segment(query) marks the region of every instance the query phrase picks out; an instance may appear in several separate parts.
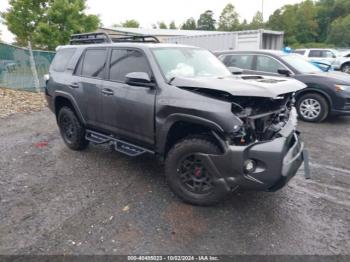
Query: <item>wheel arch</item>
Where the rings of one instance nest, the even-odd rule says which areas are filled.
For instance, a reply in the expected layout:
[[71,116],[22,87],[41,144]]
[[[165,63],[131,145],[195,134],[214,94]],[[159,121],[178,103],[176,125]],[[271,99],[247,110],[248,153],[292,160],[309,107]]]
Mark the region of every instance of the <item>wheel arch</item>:
[[180,114],[176,114],[171,116],[166,120],[160,133],[158,137],[158,150],[161,155],[165,157],[167,153],[174,144],[180,140],[190,135],[199,135],[204,134],[219,146],[223,150],[224,145],[223,141],[224,135],[224,131],[221,126],[216,123],[206,119],[200,117],[188,115]]
[[343,67],[343,66],[348,65],[350,65],[350,61],[345,61],[345,62],[341,64],[340,69],[344,68]]
[[67,106],[71,108],[74,112],[78,118],[80,122],[84,124],[86,123],[84,118],[73,96],[67,93],[62,92],[58,92],[55,94],[54,101],[54,107],[56,118],[58,115],[59,111],[63,106]]
[[295,98],[297,102],[301,97],[307,94],[314,93],[318,94],[324,97],[325,98],[327,103],[329,107],[330,110],[332,106],[332,101],[330,96],[325,92],[322,90],[314,88],[306,88],[296,93]]

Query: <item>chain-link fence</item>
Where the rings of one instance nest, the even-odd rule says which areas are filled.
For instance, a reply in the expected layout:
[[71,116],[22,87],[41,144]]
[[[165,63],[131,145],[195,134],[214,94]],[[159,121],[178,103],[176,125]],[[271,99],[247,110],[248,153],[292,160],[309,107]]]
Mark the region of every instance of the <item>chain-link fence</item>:
[[[35,91],[35,84],[33,74],[31,68],[29,50],[11,45],[0,43],[0,87],[4,87],[13,89],[17,89]],[[33,50],[33,54],[36,68],[39,80],[40,87],[43,88],[45,84],[44,75],[48,73],[49,67],[52,60],[55,54],[54,52],[43,51],[39,51]]]

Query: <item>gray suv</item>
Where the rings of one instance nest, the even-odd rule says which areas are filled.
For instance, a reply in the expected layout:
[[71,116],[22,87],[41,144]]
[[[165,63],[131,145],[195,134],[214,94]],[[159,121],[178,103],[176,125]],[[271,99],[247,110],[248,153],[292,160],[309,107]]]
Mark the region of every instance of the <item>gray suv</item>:
[[268,191],[275,191],[284,186],[296,173],[303,161],[303,145],[296,130],[296,112],[293,106],[293,94],[305,86],[296,80],[271,77],[236,77],[209,51],[194,47],[158,43],[157,38],[135,36],[123,37],[106,35],[102,33],[85,34],[72,35],[71,44],[59,48],[50,69],[50,74],[46,88],[46,95],[49,107],[55,115],[63,140],[70,149],[83,151],[89,143],[100,144],[108,143],[117,151],[134,157],[146,153],[151,153],[165,161],[165,174],[169,185],[175,194],[185,201],[197,205],[209,205],[217,202],[234,190],[238,188]]

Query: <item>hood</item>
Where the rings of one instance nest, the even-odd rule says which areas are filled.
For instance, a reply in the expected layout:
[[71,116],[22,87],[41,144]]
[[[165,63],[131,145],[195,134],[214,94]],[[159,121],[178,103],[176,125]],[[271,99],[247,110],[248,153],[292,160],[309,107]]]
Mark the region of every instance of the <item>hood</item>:
[[337,84],[345,84],[350,85],[350,75],[342,72],[331,71],[329,72],[324,72],[312,74],[306,75],[304,76],[309,76],[315,78],[325,78],[329,81],[331,81]]
[[253,76],[246,75],[242,76],[232,76],[220,78],[206,77],[187,78],[177,77],[172,81],[172,85],[182,88],[207,89],[223,91],[235,96],[264,97],[275,98],[280,95],[297,91],[306,87],[306,85],[299,81],[294,79],[289,79],[277,77],[271,77]]

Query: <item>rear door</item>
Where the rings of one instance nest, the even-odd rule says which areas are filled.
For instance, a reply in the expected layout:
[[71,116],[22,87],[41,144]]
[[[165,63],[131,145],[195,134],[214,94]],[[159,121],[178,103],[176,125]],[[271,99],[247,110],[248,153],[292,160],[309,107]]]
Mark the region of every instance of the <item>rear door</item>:
[[71,88],[75,90],[75,98],[82,113],[88,125],[95,127],[99,126],[101,121],[101,111],[100,90],[102,87],[103,79],[105,76],[106,72],[107,52],[107,48],[87,48],[81,57],[75,71],[75,82],[71,83]]
[[153,78],[151,68],[145,55],[142,50],[125,48],[112,48],[110,51],[110,56],[106,82],[105,80],[100,91],[102,95],[101,97],[103,120],[103,124],[104,128],[124,138],[146,145],[154,145],[154,113],[156,89],[144,86],[133,86],[125,83],[126,75],[132,72],[144,72],[148,74]]

